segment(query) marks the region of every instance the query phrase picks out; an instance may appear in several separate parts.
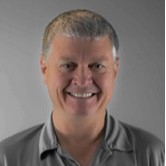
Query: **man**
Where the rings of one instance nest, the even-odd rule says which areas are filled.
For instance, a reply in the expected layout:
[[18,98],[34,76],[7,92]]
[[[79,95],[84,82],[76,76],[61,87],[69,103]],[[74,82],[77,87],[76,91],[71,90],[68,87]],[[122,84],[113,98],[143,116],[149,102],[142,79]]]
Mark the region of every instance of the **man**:
[[143,166],[164,166],[164,148],[163,143],[151,134],[139,129],[120,122],[108,115],[106,109],[107,105],[111,99],[119,64],[119,59],[117,55],[119,45],[116,33],[112,26],[101,16],[93,12],[86,10],[72,10],[64,13],[55,18],[47,27],[44,34],[42,52],[40,60],[41,69],[44,81],[47,87],[52,103],[52,113],[49,120],[45,124],[39,125],[15,135],[1,142],[0,147],[0,166],[80,166]]

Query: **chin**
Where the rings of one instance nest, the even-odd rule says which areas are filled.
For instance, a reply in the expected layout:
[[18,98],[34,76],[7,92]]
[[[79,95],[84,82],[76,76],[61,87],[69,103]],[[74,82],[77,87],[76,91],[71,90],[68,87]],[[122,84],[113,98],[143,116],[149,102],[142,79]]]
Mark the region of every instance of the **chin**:
[[94,116],[95,115],[99,112],[97,108],[96,109],[93,107],[84,108],[86,107],[69,108],[68,106],[67,112],[73,116],[80,117],[88,117],[92,115]]

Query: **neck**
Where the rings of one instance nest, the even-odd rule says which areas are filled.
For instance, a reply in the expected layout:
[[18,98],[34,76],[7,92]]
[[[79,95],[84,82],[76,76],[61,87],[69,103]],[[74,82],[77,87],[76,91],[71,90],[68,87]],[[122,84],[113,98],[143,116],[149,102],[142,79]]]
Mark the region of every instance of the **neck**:
[[90,143],[94,142],[99,139],[103,134],[104,125],[105,121],[105,111],[101,112],[96,115],[92,115],[87,117],[77,118],[79,117],[67,117],[58,115],[56,111],[53,111],[53,122],[54,126],[59,142],[63,144],[64,143],[66,142],[72,144],[77,144],[81,142],[87,144],[88,142]]

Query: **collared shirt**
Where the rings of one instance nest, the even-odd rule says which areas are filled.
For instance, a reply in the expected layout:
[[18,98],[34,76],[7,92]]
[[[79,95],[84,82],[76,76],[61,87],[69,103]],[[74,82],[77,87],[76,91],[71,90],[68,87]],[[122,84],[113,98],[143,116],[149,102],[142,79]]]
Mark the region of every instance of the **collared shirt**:
[[[105,129],[105,133],[102,145],[98,150],[92,159],[91,166],[164,166],[164,146],[162,142],[153,135],[147,132],[115,120],[112,116],[106,115]],[[79,163],[72,158],[68,153],[63,151],[57,140],[56,134],[54,131],[51,115],[49,119],[45,124],[39,125],[17,134],[5,140],[0,143],[0,166],[79,166]]]

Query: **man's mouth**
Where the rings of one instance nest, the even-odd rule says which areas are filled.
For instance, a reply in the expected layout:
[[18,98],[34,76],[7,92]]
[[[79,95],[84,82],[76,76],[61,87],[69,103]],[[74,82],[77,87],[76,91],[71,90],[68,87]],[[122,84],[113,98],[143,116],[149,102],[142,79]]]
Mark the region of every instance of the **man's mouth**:
[[74,93],[68,92],[69,95],[76,98],[89,98],[95,95],[95,93]]

